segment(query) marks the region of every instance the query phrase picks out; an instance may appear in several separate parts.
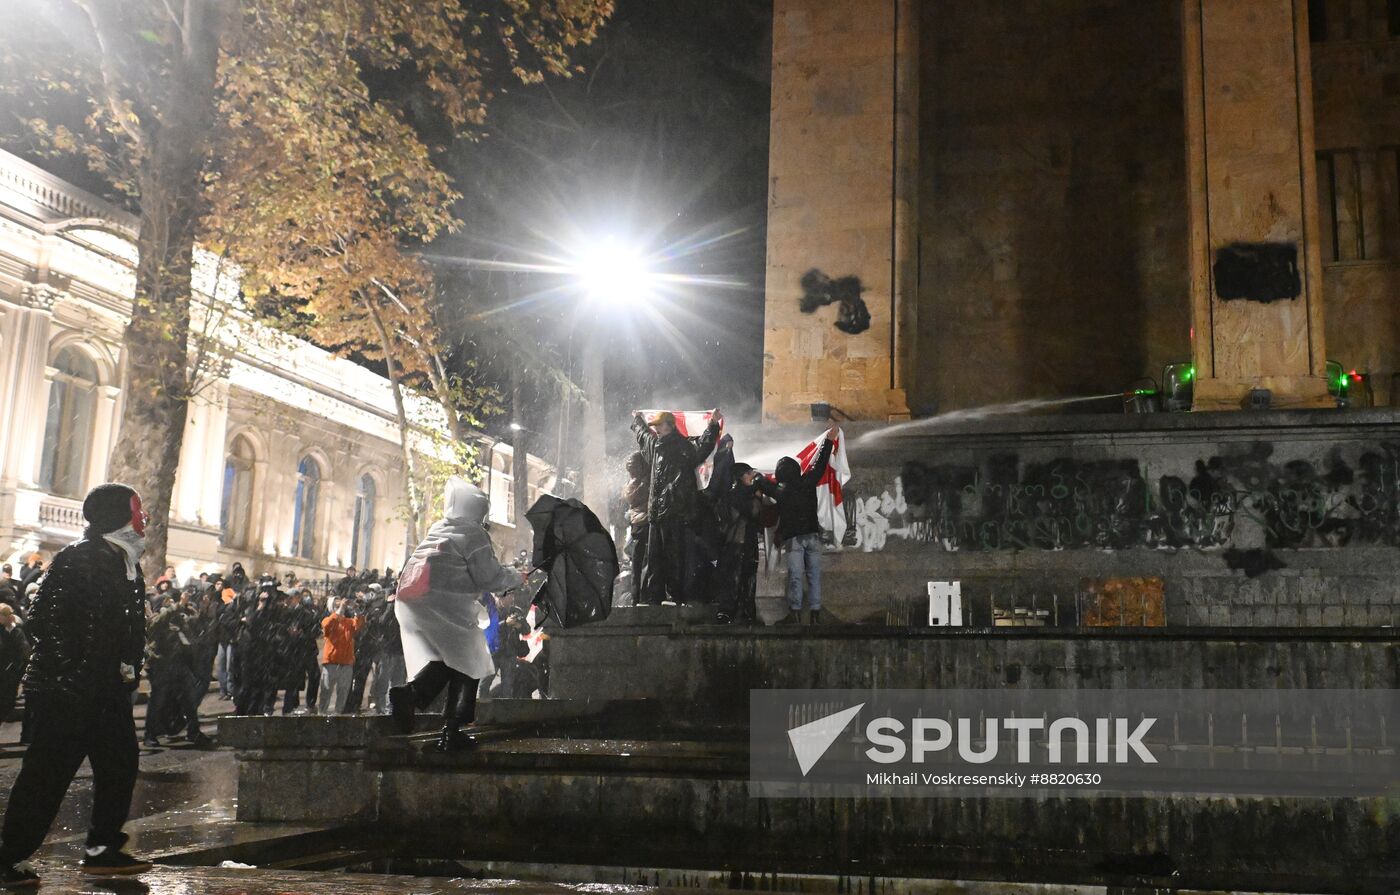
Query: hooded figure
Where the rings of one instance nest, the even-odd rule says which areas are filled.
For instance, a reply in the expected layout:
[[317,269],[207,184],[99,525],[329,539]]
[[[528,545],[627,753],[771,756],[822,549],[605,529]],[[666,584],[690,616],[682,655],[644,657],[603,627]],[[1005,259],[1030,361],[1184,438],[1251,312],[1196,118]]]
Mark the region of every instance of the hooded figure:
[[718,598],[717,623],[726,624],[737,622],[751,625],[756,619],[756,592],[758,561],[758,545],[761,528],[760,519],[763,503],[758,481],[761,477],[749,464],[736,462],[728,470],[728,488],[718,502],[722,542],[717,572]]
[[760,478],[755,481],[762,492],[777,502],[779,516],[777,540],[782,544],[787,557],[789,614],[779,624],[798,623],[803,606],[804,578],[807,584],[806,595],[814,623],[820,622],[821,602],[821,560],[823,548],[818,510],[817,488],[827,468],[833,448],[837,428],[833,425],[824,435],[820,452],[809,470],[804,473],[797,459],[789,457],[780,459],[775,469],[776,484]]
[[144,545],[146,517],[138,494],[126,485],[106,484],[92,489],[81,508],[88,523],[83,538],[59,552],[39,584],[27,627],[34,644],[24,685],[31,715],[31,742],[10,796],[0,837],[0,888],[37,884],[34,873],[20,865],[39,847],[57,815],[64,796],[78,768],[87,758],[93,773],[93,806],[82,869],[92,875],[143,873],[152,866],[122,852],[127,837],[123,832],[138,771],[138,754],[132,704],[145,648],[144,587],[139,561]]
[[476,681],[493,674],[495,670],[483,627],[490,621],[480,598],[485,592],[503,592],[522,584],[521,574],[499,564],[484,526],[490,502],[483,490],[455,476],[444,485],[444,518],[432,526],[401,572],[394,612],[400,628],[405,668],[411,683],[390,689],[389,697],[393,716],[403,733],[411,732],[415,710],[426,708],[444,687],[449,688],[439,751],[449,751],[466,745],[459,728],[475,719]]

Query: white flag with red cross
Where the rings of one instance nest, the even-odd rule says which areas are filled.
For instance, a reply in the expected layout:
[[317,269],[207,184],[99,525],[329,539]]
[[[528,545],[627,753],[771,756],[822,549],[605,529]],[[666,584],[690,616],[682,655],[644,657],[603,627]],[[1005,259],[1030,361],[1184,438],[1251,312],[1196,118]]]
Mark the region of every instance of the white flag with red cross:
[[[843,503],[843,488],[851,476],[843,431],[837,429],[827,467],[817,486],[818,518],[824,529],[832,533],[834,542],[839,548],[846,532],[846,519]],[[816,464],[822,438],[820,437],[811,442],[798,453],[796,458],[805,474]]]

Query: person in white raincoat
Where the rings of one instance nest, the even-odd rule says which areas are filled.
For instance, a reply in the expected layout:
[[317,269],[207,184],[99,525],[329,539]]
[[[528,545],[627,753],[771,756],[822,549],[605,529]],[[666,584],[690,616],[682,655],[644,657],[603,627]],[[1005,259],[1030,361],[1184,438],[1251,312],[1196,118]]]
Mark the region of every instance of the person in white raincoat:
[[499,593],[522,585],[522,574],[499,564],[484,526],[490,503],[486,493],[463,479],[454,477],[447,481],[444,493],[444,518],[433,525],[406,564],[399,580],[394,612],[401,630],[405,666],[411,682],[388,692],[392,715],[403,734],[411,732],[415,712],[428,706],[446,686],[447,693],[439,751],[451,751],[468,745],[459,728],[474,721],[478,681],[495,672],[484,630],[489,615],[481,599],[485,592]]

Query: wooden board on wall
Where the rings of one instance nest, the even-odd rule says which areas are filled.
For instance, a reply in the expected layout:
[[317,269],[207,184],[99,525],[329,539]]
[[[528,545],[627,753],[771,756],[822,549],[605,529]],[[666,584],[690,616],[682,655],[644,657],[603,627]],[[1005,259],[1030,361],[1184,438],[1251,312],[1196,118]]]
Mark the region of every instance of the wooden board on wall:
[[1135,577],[1131,578],[1082,578],[1079,587],[1079,597],[1081,608],[1081,625],[1087,627],[1165,627],[1164,579],[1157,577]]

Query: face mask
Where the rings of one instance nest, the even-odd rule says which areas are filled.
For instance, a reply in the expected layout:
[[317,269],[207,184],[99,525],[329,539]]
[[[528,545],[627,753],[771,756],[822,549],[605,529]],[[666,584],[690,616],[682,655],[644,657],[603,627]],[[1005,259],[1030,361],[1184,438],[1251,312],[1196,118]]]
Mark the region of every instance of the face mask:
[[122,550],[125,561],[128,580],[135,581],[139,575],[139,560],[145,548],[145,539],[143,531],[138,532],[133,523],[129,523],[122,528],[103,535],[105,540]]

